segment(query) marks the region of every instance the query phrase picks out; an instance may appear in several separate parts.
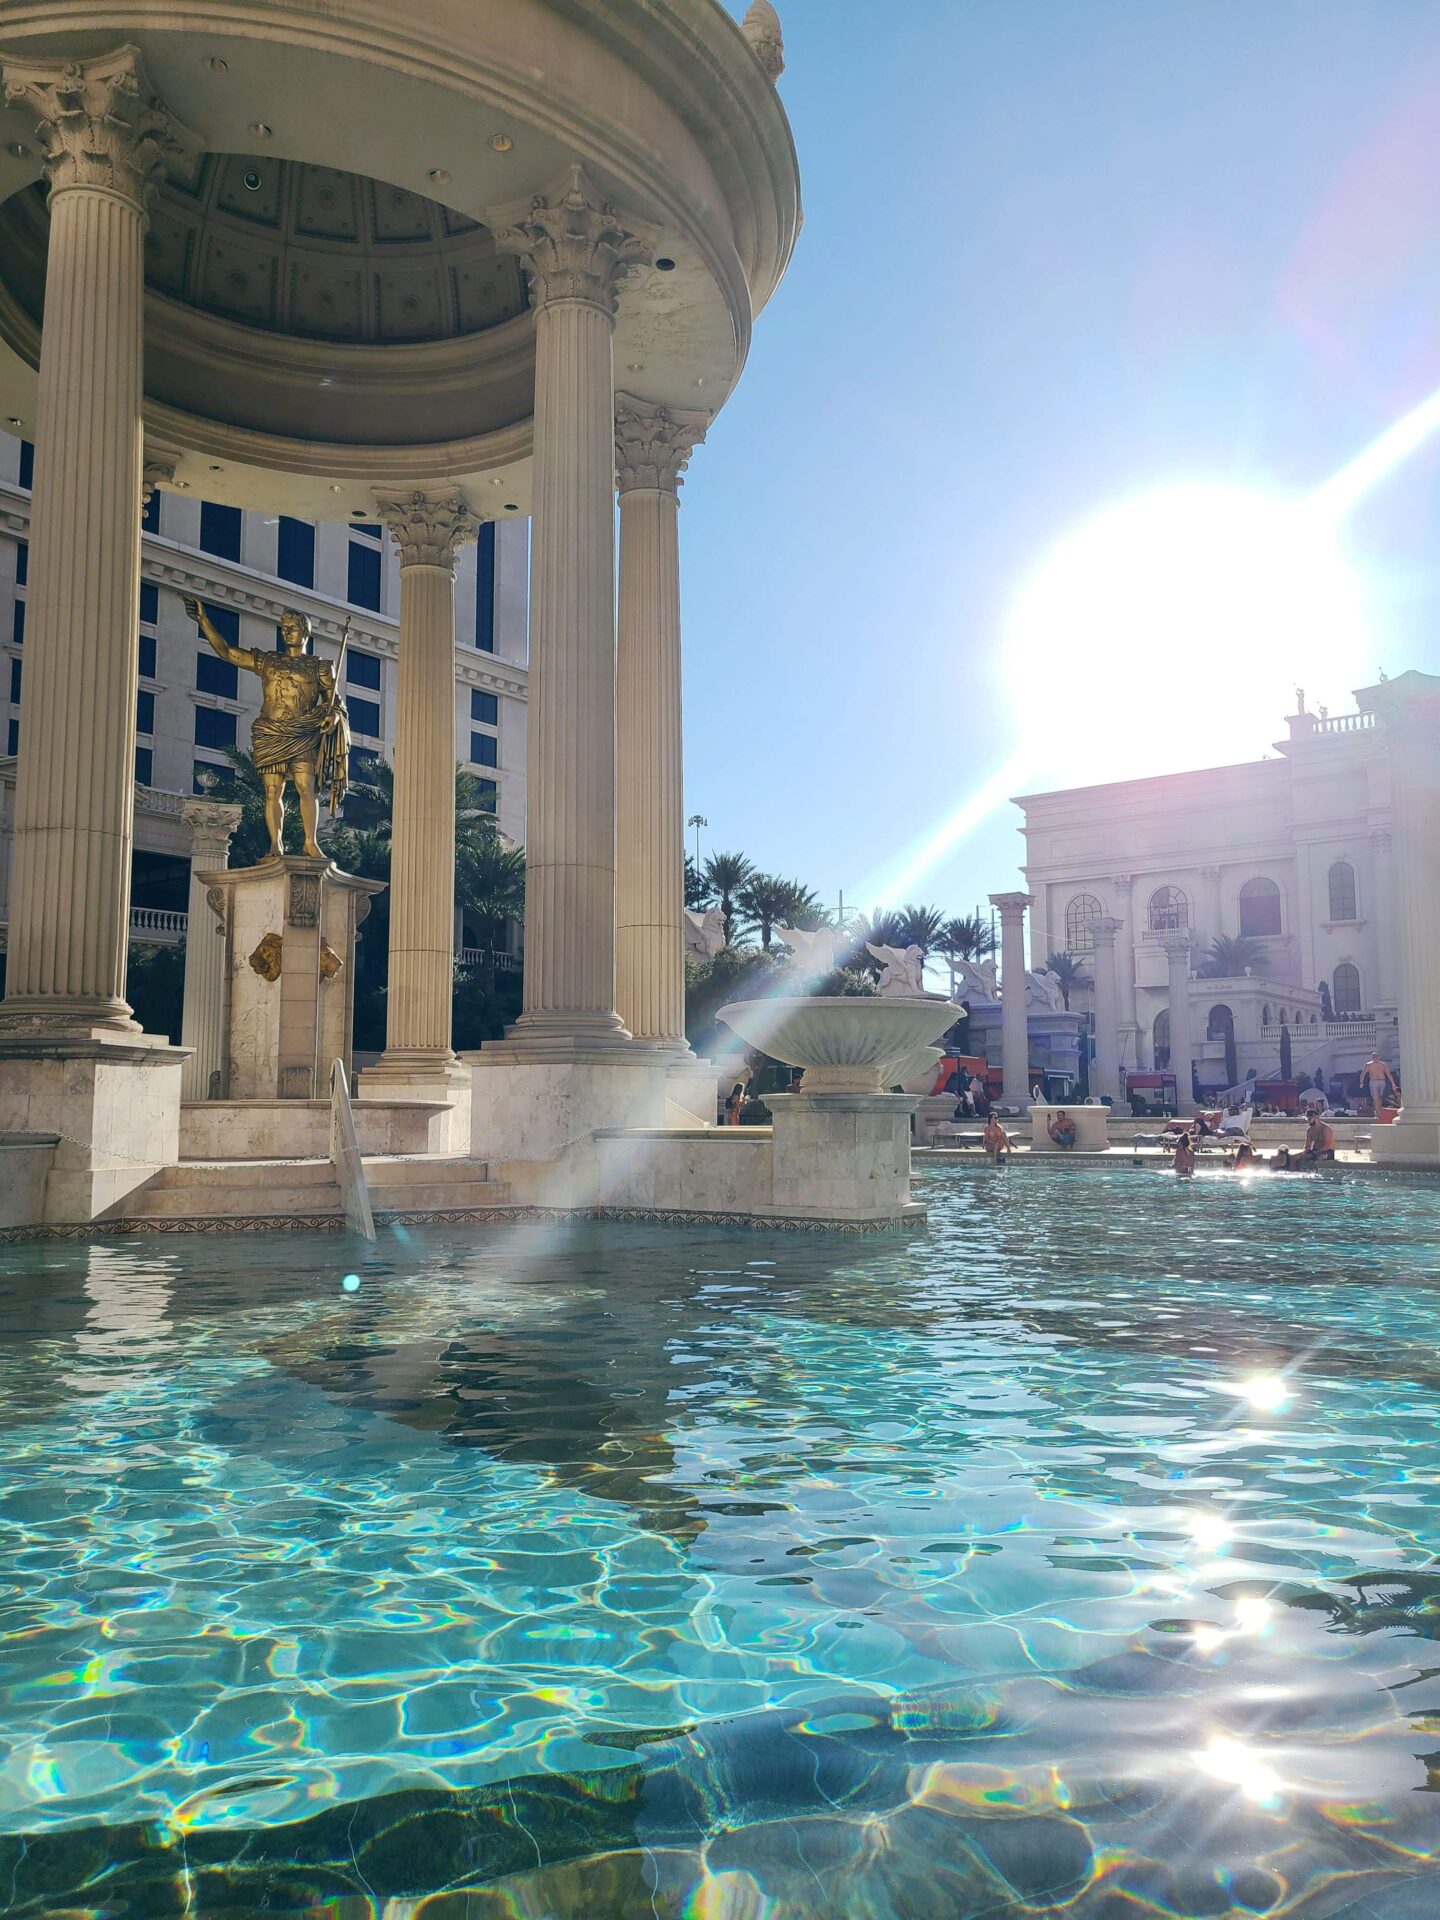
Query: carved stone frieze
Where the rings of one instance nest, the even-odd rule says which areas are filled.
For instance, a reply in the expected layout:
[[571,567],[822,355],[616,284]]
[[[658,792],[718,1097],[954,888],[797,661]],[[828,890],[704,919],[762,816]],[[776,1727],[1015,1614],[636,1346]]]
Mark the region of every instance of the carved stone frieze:
[[645,489],[677,493],[694,448],[703,441],[710,417],[701,413],[681,413],[621,394],[616,397],[616,425],[617,484],[620,492]]
[[479,523],[458,489],[397,491],[375,490],[376,510],[397,543],[401,568],[419,565],[453,570],[459,548],[467,541],[477,537]]
[[783,37],[779,17],[771,0],[752,0],[742,21],[742,31],[772,84],[778,81],[785,68]]
[[37,120],[36,138],[44,153],[51,195],[73,188],[106,189],[143,205],[165,171],[192,173],[196,143],[149,87],[138,48],[128,45],[96,58],[62,63],[6,59],[3,64],[5,99],[33,110]]
[[321,898],[321,882],[319,874],[305,873],[294,873],[290,876],[287,909],[287,924],[297,928],[312,928],[318,926]]
[[596,306],[612,317],[616,311],[618,284],[625,272],[652,259],[656,230],[625,216],[603,200],[581,167],[575,165],[544,194],[535,195],[527,204],[498,211],[491,223],[498,247],[521,256],[530,284],[533,304],[537,309],[556,302],[577,301]]

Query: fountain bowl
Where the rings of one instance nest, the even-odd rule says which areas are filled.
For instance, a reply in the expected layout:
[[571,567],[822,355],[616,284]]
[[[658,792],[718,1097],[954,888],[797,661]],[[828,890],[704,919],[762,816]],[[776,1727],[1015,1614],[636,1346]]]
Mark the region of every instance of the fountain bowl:
[[778,998],[737,1002],[722,1008],[717,1016],[750,1046],[788,1065],[803,1068],[802,1093],[883,1093],[913,1067],[919,1050],[930,1048],[964,1011],[941,997],[857,996],[818,996]]

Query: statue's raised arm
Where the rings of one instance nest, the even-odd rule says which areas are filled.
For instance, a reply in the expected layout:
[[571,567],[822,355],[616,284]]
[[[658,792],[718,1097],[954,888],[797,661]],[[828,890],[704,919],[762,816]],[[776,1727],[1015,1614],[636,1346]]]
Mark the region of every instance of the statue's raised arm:
[[182,604],[214,652],[236,667],[258,672],[254,650],[233,646],[219,633],[198,598],[187,595],[182,597]]

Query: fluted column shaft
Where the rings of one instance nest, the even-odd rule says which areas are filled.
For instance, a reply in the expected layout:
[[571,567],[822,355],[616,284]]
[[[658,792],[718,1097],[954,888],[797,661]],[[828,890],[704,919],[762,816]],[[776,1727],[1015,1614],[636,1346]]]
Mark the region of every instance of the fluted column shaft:
[[577,167],[548,193],[495,222],[497,242],[524,257],[537,313],[532,511],[530,663],[528,712],[526,938],[523,1011],[508,1046],[557,1060],[629,1042],[615,1006],[616,690],[613,326],[618,279],[627,264],[648,254],[649,244],[622,224]]
[[212,1075],[225,1073],[225,948],[223,929],[209,903],[205,875],[228,867],[230,843],[241,816],[240,806],[196,798],[186,801],[181,811],[192,833],[182,1015],[182,1045],[192,1050],[182,1066],[181,1095],[185,1100],[203,1100],[212,1097]]
[[394,1074],[410,1079],[451,1076],[459,1067],[452,1049],[455,867],[455,556],[461,542],[474,536],[475,523],[458,491],[376,493],[377,509],[396,540],[399,556],[400,601],[391,857],[386,1049],[367,1081]]
[[1191,1115],[1195,1110],[1192,1088],[1192,1068],[1194,1056],[1189,997],[1191,942],[1189,931],[1162,934],[1161,943],[1166,953],[1168,965],[1168,1003],[1170,1038],[1170,1056],[1169,1071],[1175,1075],[1178,1112]]
[[1418,711],[1395,705],[1390,716],[1391,796],[1395,974],[1398,1008],[1402,1113],[1404,1122],[1440,1122],[1440,972],[1436,956],[1440,949],[1440,750],[1435,729],[1440,723],[1440,695],[1418,704]]
[[684,983],[684,830],[678,491],[681,473],[705,424],[624,398],[617,409],[620,542],[616,728],[617,758],[616,1003],[620,1018],[637,1043],[686,1055]]
[[50,185],[50,227],[38,392],[24,711],[17,776],[6,998],[0,1022],[14,1029],[135,1031],[125,996],[132,837],[140,560],[143,251],[146,187],[172,144],[162,110],[144,91],[136,52],[128,49],[72,68],[5,63],[5,96],[37,112]]
[[1116,937],[1123,922],[1108,916],[1089,922],[1094,941],[1093,966],[1095,1021],[1095,1055],[1091,1091],[1098,1096],[1118,1101],[1120,1094],[1120,1055],[1119,1042]]
[[1034,897],[1024,893],[990,894],[990,903],[1001,912],[1002,1093],[1006,1105],[1029,1105],[1029,1061],[1024,916]]

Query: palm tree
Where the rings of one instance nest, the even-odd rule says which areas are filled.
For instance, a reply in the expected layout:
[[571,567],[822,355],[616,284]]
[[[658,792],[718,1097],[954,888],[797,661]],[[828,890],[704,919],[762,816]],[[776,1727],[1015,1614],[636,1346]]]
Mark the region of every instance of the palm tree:
[[1266,949],[1260,941],[1250,936],[1219,935],[1213,939],[1205,958],[1197,970],[1198,978],[1241,978],[1248,971],[1253,974],[1265,973],[1269,964]]
[[760,933],[762,950],[771,950],[774,928],[779,924],[798,926],[807,921],[816,926],[824,922],[823,910],[814,891],[797,882],[774,875],[752,872],[737,894],[737,906],[745,923]]
[[1057,976],[1062,996],[1063,1007],[1068,1011],[1070,1007],[1070,993],[1077,989],[1090,986],[1092,982],[1079,963],[1066,951],[1051,953],[1046,960],[1046,968]]
[[741,853],[716,853],[707,858],[703,871],[703,877],[721,911],[726,947],[734,946],[739,916],[739,893],[755,870],[751,862]]
[[948,964],[950,971],[950,993],[952,1000],[955,994],[957,962],[975,962],[993,953],[995,948],[995,936],[989,921],[976,914],[953,917],[945,922],[935,943],[935,950]]
[[525,861],[523,853],[506,843],[488,812],[462,838],[457,831],[456,903],[480,924],[483,940],[483,976],[487,994],[495,994],[495,959],[507,922],[523,917],[525,901]]
[[899,947],[909,943],[902,939],[902,920],[899,914],[878,909],[871,914],[859,913],[847,919],[842,930],[848,937],[848,945],[837,951],[837,965],[868,973],[877,978],[882,967],[867,951],[867,945]]
[[703,910],[713,903],[713,896],[710,888],[687,851],[684,858],[684,904],[687,909]]
[[898,915],[900,936],[896,944],[905,947],[913,945],[920,947],[922,952],[922,967],[932,948],[937,944],[945,923],[945,915],[941,908],[929,905],[907,904]]

